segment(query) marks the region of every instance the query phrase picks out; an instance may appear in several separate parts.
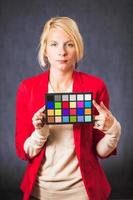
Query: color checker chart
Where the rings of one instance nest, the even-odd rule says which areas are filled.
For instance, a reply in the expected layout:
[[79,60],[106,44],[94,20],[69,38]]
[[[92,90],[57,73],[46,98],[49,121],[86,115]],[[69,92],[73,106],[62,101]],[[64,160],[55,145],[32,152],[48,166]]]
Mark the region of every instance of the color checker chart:
[[92,93],[49,93],[47,94],[46,95],[46,123],[49,124],[63,124],[82,123],[88,123],[92,122]]

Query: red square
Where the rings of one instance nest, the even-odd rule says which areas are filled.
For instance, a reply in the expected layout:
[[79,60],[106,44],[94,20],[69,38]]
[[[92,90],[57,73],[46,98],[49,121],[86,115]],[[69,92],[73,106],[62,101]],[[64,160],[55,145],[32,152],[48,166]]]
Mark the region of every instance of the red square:
[[70,115],[76,115],[76,109],[70,109]]
[[69,108],[69,102],[62,102],[62,108]]

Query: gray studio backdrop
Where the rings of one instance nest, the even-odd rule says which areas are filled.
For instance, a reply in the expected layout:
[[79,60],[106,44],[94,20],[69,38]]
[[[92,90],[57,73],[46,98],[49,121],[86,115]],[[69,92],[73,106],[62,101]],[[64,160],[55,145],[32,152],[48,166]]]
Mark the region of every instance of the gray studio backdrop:
[[104,79],[109,89],[111,104],[111,110],[121,123],[122,127],[122,135],[118,150],[118,154],[106,160],[102,160],[101,162],[112,186],[112,197],[117,197],[121,198],[128,197],[133,197],[133,157],[132,153],[133,139],[133,128],[132,117],[133,109],[132,105],[133,91],[132,87],[133,63],[132,55],[133,49],[133,0],[73,0],[69,1],[63,0],[59,1],[55,0],[29,0],[25,1],[13,0],[1,0],[0,3],[0,59],[0,120],[0,191],[8,190],[13,192],[17,191],[24,172],[25,165],[25,161],[21,161],[16,155],[15,150],[14,138],[15,126],[15,104],[16,92],[18,85],[22,79],[35,75],[41,72],[37,59],[37,49],[44,22],[54,16],[69,16],[76,20],[79,26],[85,42],[85,55],[79,66],[79,70],[98,76]]

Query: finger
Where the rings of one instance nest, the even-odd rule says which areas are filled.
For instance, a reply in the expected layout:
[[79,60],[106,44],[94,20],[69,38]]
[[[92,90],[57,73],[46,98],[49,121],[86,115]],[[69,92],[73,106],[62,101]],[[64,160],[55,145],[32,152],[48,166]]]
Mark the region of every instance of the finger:
[[98,104],[97,103],[94,99],[93,101],[92,101],[95,108],[96,108],[99,113],[103,112],[103,108]]
[[37,119],[39,120],[34,121],[33,124],[35,127],[43,127],[45,123],[45,122],[44,118],[43,120]]
[[41,113],[45,113],[46,109],[45,111],[45,105],[39,109],[35,114],[34,112],[33,118]]
[[45,115],[45,113],[40,111],[38,111],[34,114],[33,119],[35,119],[41,116],[44,117]]
[[38,113],[43,113],[45,110],[45,105],[36,112]]
[[95,121],[102,120],[103,119],[103,115],[102,114],[100,115],[93,115],[94,122]]
[[44,121],[46,117],[47,116],[43,113],[39,113],[41,114],[35,114],[32,119],[32,121],[35,121],[40,119],[40,120]]
[[39,119],[33,122],[35,123],[33,124],[37,125],[42,123],[42,120]]
[[34,128],[37,129],[41,129],[43,126],[40,124],[36,125],[34,125]]
[[100,124],[98,123],[94,125],[93,128],[95,129],[102,130],[102,127],[104,127]]
[[100,105],[105,111],[110,112],[108,108],[107,108],[103,102],[102,100],[100,103]]
[[99,129],[96,125],[92,127],[95,129],[98,129],[99,131]]
[[42,124],[42,121],[40,119],[33,122],[34,127],[35,126],[38,126]]
[[102,120],[98,120],[100,121],[95,121],[94,126],[93,128],[97,129],[101,131],[103,130],[104,125],[104,121]]
[[43,116],[36,116],[38,117],[34,118],[34,121],[39,120],[43,120]]
[[36,120],[40,119],[40,114],[39,116],[36,112],[36,115],[35,113],[32,119],[32,121],[36,121]]

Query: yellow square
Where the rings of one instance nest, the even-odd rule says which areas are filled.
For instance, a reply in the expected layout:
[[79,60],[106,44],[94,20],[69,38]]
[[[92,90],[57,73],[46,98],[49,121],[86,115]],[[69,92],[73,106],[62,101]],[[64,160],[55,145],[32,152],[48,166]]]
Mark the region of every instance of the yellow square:
[[61,109],[55,109],[55,115],[59,116],[60,114],[61,116]]
[[76,102],[70,102],[70,108],[76,108]]

